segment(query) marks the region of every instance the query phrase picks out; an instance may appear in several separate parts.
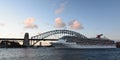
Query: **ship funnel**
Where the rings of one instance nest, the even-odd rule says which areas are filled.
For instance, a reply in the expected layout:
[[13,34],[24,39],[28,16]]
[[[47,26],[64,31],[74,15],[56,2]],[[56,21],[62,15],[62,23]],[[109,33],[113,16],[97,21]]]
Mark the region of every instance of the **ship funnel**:
[[100,37],[104,35],[103,34],[99,34],[99,36],[98,34],[96,38],[102,38]]

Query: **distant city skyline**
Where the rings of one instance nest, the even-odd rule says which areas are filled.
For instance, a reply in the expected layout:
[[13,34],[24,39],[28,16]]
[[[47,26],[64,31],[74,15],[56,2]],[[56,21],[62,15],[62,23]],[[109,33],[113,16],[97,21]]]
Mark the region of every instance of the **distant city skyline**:
[[119,28],[120,22],[120,7],[119,0],[0,0],[0,38],[9,37],[9,38],[16,37],[23,38],[24,34],[25,33],[27,32],[32,36],[48,31],[58,29],[66,29],[78,32],[86,36],[87,37],[96,37],[96,35],[101,34],[106,35],[104,36],[111,39],[120,40],[120,33],[119,35],[120,26]]

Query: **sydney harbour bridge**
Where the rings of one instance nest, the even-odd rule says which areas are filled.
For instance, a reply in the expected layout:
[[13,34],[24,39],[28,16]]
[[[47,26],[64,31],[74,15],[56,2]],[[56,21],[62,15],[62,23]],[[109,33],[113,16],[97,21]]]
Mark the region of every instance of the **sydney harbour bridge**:
[[33,36],[30,38],[29,37],[29,33],[25,33],[24,38],[0,38],[1,41],[22,41],[23,42],[23,46],[30,47],[28,46],[33,46],[39,42],[42,41],[56,41],[60,38],[64,36],[72,36],[76,37],[80,39],[86,39],[88,38],[83,35],[77,32],[69,30],[51,30],[53,31],[49,31]]

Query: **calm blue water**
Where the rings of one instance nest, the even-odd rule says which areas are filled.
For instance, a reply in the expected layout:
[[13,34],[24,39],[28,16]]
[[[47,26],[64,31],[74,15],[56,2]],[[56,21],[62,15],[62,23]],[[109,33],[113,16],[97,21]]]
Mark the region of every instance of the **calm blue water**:
[[117,49],[58,49],[49,47],[45,48],[46,47],[43,47],[39,48],[7,48],[9,49],[5,48],[0,48],[0,60],[120,60],[120,49],[116,48]]

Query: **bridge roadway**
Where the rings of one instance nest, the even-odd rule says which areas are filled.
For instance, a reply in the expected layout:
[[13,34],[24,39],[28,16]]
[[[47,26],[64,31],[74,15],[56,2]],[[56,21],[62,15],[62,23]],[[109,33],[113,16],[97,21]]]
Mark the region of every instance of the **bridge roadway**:
[[[19,38],[0,38],[0,41],[11,41],[9,40],[16,41],[22,41],[23,42],[23,46],[29,47],[30,46],[36,46],[34,45],[40,41],[57,41],[59,39],[31,39]],[[41,47],[41,44],[40,45]]]
[[28,47],[32,45],[33,46],[40,41],[55,41],[59,39],[44,39],[46,38],[42,39],[44,38],[40,39],[29,39],[29,33],[25,33],[24,38],[0,38],[1,41],[8,41],[12,40],[13,41],[18,40],[19,41],[23,41],[23,46],[24,46]]
[[[0,38],[0,40],[3,40],[1,41],[6,40],[24,40],[24,38]],[[43,41],[55,41],[59,39],[30,39],[28,40],[32,40]]]

